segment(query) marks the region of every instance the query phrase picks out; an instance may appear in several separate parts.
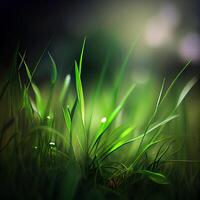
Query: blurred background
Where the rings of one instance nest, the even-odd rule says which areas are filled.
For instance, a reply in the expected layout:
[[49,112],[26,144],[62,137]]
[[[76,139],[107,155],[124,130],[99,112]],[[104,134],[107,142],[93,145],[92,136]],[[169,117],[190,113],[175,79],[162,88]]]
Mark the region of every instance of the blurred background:
[[[27,61],[32,67],[42,52],[47,46],[55,60],[61,72],[69,71],[73,65],[74,59],[78,59],[82,43],[84,36],[87,36],[87,47],[84,61],[86,68],[88,78],[97,75],[102,66],[107,54],[111,52],[112,68],[118,67],[130,48],[132,43],[139,37],[129,63],[129,68],[137,71],[136,76],[142,75],[141,80],[147,78],[150,73],[174,74],[179,69],[191,58],[193,61],[192,68],[189,73],[196,73],[200,71],[199,65],[200,61],[200,2],[197,0],[184,1],[150,0],[142,0],[138,1],[134,0],[109,0],[111,1],[97,0],[93,1],[87,0],[82,1],[78,0],[71,1],[63,0],[53,1],[55,0],[1,0],[0,5],[0,65],[3,71],[7,70],[14,52],[18,44],[21,52],[27,51]],[[40,68],[39,76],[44,77],[46,72],[46,64],[44,58]]]

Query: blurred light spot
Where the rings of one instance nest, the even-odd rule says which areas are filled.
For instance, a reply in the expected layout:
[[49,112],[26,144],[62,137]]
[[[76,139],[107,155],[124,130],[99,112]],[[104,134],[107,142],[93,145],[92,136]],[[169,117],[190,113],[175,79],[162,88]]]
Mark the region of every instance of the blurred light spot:
[[[67,74],[65,78],[65,82],[68,82],[66,83],[70,82],[71,78],[71,75],[69,74]],[[68,85],[68,84],[67,83],[67,85]]]
[[49,145],[51,146],[55,146],[55,142],[50,142]]
[[176,6],[170,3],[166,4],[161,7],[159,15],[158,15],[162,21],[166,21],[165,22],[168,26],[169,27],[174,28],[179,24],[180,20],[180,13]]
[[62,104],[66,95],[68,88],[70,84],[71,77],[69,73],[68,75],[66,75],[63,86],[61,91],[60,98],[59,100],[61,104]]
[[176,7],[172,4],[165,4],[167,5],[163,5],[158,14],[150,19],[147,24],[146,26],[145,37],[147,44],[152,47],[159,47],[169,42],[172,37],[173,31],[174,29],[177,25],[180,20],[180,16],[178,11]]
[[140,70],[135,70],[132,76],[133,81],[137,83],[138,84],[145,84],[149,81],[150,77],[150,76],[149,72],[145,71],[146,70],[142,70],[138,71]]
[[169,40],[170,34],[168,28],[165,23],[163,23],[157,19],[156,18],[152,18],[147,25],[146,29],[146,33],[145,36],[147,44],[152,47],[158,47],[160,46]]
[[181,57],[185,60],[186,60],[190,59],[194,61],[200,61],[200,36],[196,33],[190,33],[183,37],[180,43],[179,50],[178,50]]
[[69,74],[67,75],[66,75],[64,83],[64,87],[66,91],[67,90],[69,86],[71,78],[71,75]]
[[105,118],[104,116],[101,120],[101,123],[105,123],[107,120],[106,116]]
[[34,149],[38,149],[37,145],[36,147],[35,145]]
[[48,115],[46,118],[50,120],[51,118],[52,117]]

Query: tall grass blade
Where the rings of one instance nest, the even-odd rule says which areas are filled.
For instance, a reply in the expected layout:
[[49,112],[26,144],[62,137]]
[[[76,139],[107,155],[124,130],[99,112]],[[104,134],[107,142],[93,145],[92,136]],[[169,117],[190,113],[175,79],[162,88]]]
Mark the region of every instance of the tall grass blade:
[[51,38],[45,48],[42,52],[36,63],[32,73],[32,77],[33,77],[42,59],[50,44],[52,40],[52,38]]
[[142,156],[146,153],[148,149],[157,144],[164,141],[168,140],[168,142],[171,138],[172,140],[172,138],[167,137],[169,138],[165,138],[155,141],[154,141],[144,146],[144,147],[141,152],[137,155],[133,162],[130,166],[131,167],[128,167],[133,169],[136,165]]
[[147,132],[148,132],[148,130],[151,124],[154,120],[158,111],[159,106],[160,106],[162,94],[163,94],[163,91],[165,83],[165,78],[162,83],[162,84],[159,94],[158,98],[154,112],[147,125],[145,129],[143,138],[142,139],[138,148],[138,153],[142,145]]
[[72,124],[70,114],[68,109],[64,110],[64,107],[63,109],[63,113],[65,121],[65,123],[69,133],[71,132],[71,122]]
[[23,94],[22,101],[23,99],[22,104],[22,108],[25,108],[29,115],[31,115],[32,118],[33,111],[33,107],[32,109],[30,98],[28,93],[28,89],[25,85],[23,92]]
[[83,57],[85,46],[86,41],[86,37],[85,36],[82,47],[81,52],[79,63],[79,71],[81,77],[82,67],[82,63]]
[[176,108],[180,105],[188,93],[196,83],[196,82],[199,80],[195,77],[191,79],[186,85],[183,89],[180,95],[177,103]]
[[[71,128],[72,124],[72,120],[70,115],[70,111],[68,107],[65,111],[63,107],[63,112],[66,126],[69,134],[70,146],[70,150],[73,150],[72,141],[72,132]],[[71,151],[70,153],[72,153]]]
[[184,72],[191,62],[191,59],[190,62],[189,60],[183,68],[178,74],[172,82],[168,88],[166,92],[161,101],[161,104],[163,102],[168,95],[171,90],[175,84],[176,82],[183,72]]
[[174,119],[178,117],[178,115],[173,115],[166,118],[166,119],[158,123],[157,123],[154,125],[146,132],[147,134],[162,126],[166,124]]
[[62,105],[65,98],[67,92],[70,84],[71,76],[69,75],[68,74],[65,78],[62,89],[60,94],[59,101],[61,105]]
[[78,67],[77,62],[75,62],[75,73],[76,83],[76,87],[78,99],[79,105],[80,103],[80,109],[82,118],[83,126],[85,123],[85,113],[84,100],[83,91],[81,79],[80,74]]
[[109,156],[111,154],[123,146],[132,142],[133,142],[133,140],[125,141],[125,142],[121,140],[125,137],[134,130],[133,129],[133,128],[130,127],[126,129],[119,135],[119,139],[117,141],[110,145],[110,147],[99,157],[103,160]]
[[32,82],[31,84],[35,95],[36,103],[37,110],[41,118],[45,117],[43,116],[44,114],[44,107],[46,106],[43,105],[42,98],[39,88]]
[[52,72],[51,83],[53,86],[56,82],[57,78],[57,67],[55,62],[50,53],[49,51],[48,54],[52,63]]
[[21,69],[22,65],[24,62],[26,54],[26,50],[23,54],[22,56],[19,52],[19,55],[21,59],[20,63],[18,67],[18,71]]
[[[133,142],[137,140],[142,138],[145,135],[143,134],[142,134],[138,136],[129,140],[124,142],[125,141],[120,141],[115,144],[113,144],[115,145],[111,147],[103,154],[105,154],[105,158],[102,159],[104,159],[112,153],[123,146]],[[178,116],[175,116],[177,115],[169,117],[168,118],[159,123],[158,123],[153,126],[152,127],[152,128],[148,130],[146,134],[148,134],[153,131],[169,122]],[[122,132],[121,136],[122,135],[131,129],[129,128],[123,132]]]
[[28,65],[25,60],[19,52],[19,54],[23,62],[25,67],[26,73],[30,82],[32,82],[32,76],[30,71]]
[[73,106],[70,113],[71,120],[73,120],[74,115],[76,108],[78,104],[78,98],[77,96],[74,102]]
[[28,65],[25,60],[24,56],[22,56],[19,52],[20,59],[21,57],[21,62],[24,63],[25,68],[27,76],[28,76],[29,82],[29,83],[26,88],[27,88],[27,92],[30,85],[31,83],[32,85],[32,79],[33,77],[29,69]]
[[157,167],[163,157],[167,152],[169,149],[171,145],[170,143],[161,154],[160,156],[155,158],[155,160],[157,165]]

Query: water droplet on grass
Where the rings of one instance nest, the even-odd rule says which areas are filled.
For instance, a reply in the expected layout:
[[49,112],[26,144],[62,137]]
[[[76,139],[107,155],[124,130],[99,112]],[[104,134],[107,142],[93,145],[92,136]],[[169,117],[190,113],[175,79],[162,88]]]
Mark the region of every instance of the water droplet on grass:
[[52,117],[48,115],[46,118],[50,120],[51,118]]

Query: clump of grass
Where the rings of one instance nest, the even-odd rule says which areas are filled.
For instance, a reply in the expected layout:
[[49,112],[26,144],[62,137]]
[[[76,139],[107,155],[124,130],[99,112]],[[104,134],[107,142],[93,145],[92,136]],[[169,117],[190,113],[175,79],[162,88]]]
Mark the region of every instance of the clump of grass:
[[[14,66],[9,79],[2,88],[0,94],[1,105],[5,105],[5,115],[1,121],[0,149],[1,163],[1,168],[5,170],[3,187],[7,188],[11,181],[11,189],[18,198],[25,198],[30,195],[34,198],[53,198],[68,199],[79,198],[82,193],[84,198],[91,198],[96,195],[101,196],[99,191],[103,191],[104,196],[110,195],[114,198],[121,197],[120,191],[125,191],[124,187],[135,186],[139,183],[143,185],[150,180],[157,184],[170,185],[170,172],[163,167],[163,163],[170,162],[173,158],[175,148],[181,146],[180,136],[175,132],[179,130],[174,123],[180,115],[178,111],[187,94],[195,84],[198,79],[192,78],[183,88],[175,102],[173,108],[167,106],[167,99],[179,78],[191,62],[188,62],[167,88],[164,79],[160,87],[157,100],[151,107],[151,111],[148,115],[149,120],[141,118],[138,124],[134,121],[135,114],[133,109],[127,113],[127,107],[132,108],[132,103],[137,87],[136,83],[131,84],[126,91],[121,91],[124,95],[119,99],[121,87],[120,86],[131,51],[125,60],[113,85],[109,90],[108,99],[109,109],[105,110],[102,104],[101,97],[105,88],[104,81],[109,61],[107,58],[98,83],[90,97],[90,101],[86,103],[82,81],[82,65],[86,39],[84,40],[79,61],[75,63],[74,71],[75,83],[71,82],[71,75],[67,75],[61,86],[57,79],[57,67],[52,55],[48,53],[52,68],[48,95],[44,96],[43,92],[34,81],[34,75],[39,64],[39,60],[32,73],[25,59],[25,54],[17,54],[21,59],[19,66]],[[21,80],[20,72],[24,67],[27,77],[26,83]],[[124,122],[119,118],[124,115],[128,122]],[[170,124],[173,128],[173,132],[165,134],[170,130]],[[31,188],[27,188],[26,182],[31,184]],[[10,194],[5,192],[5,196]],[[19,181],[22,185],[18,186]],[[27,191],[31,191],[28,195]]]

